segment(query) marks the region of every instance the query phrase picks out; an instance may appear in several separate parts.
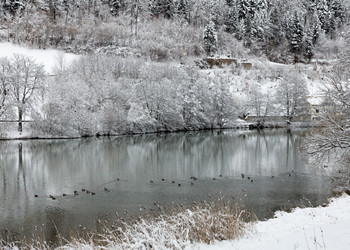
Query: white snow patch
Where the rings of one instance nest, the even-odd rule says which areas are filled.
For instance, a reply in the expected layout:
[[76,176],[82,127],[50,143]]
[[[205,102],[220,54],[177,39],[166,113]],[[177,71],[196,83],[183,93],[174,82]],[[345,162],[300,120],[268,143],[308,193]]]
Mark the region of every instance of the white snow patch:
[[324,101],[324,96],[309,96],[308,95],[307,100],[311,105],[321,105]]
[[211,245],[199,244],[194,244],[185,249],[240,249],[244,250],[257,249],[261,250],[300,249],[329,249],[346,250],[350,249],[350,196],[345,195],[341,197],[333,199],[328,207],[305,208],[297,208],[291,213],[283,212],[279,211],[275,213],[275,218],[265,221],[258,222],[256,226],[256,232],[249,234],[240,240],[219,242]]
[[64,65],[67,66],[73,61],[79,58],[80,56],[69,53],[65,53],[62,51],[54,49],[48,49],[44,50],[40,49],[31,49],[16,45],[9,42],[0,43],[0,57],[4,57],[11,58],[14,54],[18,54],[27,56],[32,58],[36,63],[44,65],[44,70],[49,74],[53,74],[54,68],[59,66],[59,59],[63,54]]

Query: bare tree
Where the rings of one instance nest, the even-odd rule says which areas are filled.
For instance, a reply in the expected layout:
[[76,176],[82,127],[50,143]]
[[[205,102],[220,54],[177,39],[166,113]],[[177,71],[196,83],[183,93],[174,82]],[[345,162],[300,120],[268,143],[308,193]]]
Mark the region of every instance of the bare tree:
[[4,115],[7,106],[9,101],[10,93],[8,77],[8,71],[9,61],[5,58],[1,58],[0,61],[0,116]]
[[308,92],[305,81],[299,76],[294,72],[292,73],[286,73],[283,78],[278,87],[276,93],[276,101],[281,104],[281,107],[287,117],[291,118],[295,116],[299,115],[299,107],[305,98],[308,94]]
[[8,70],[9,72],[8,78],[10,87],[13,105],[17,108],[18,114],[18,131],[22,133],[22,127],[23,117],[26,111],[30,106],[33,100],[41,94],[44,89],[44,83],[45,75],[44,71],[43,66],[35,63],[33,59],[22,55],[15,55],[10,61]]
[[312,153],[322,156],[327,152],[331,150],[338,149],[346,150],[350,149],[350,79],[344,78],[344,73],[337,67],[329,78],[328,84],[325,87],[325,95],[323,104],[324,108],[319,113],[320,122],[323,128],[321,131],[314,136],[313,141]]
[[350,104],[350,77],[349,79],[350,62],[349,51],[346,51],[341,59],[334,68],[328,79],[328,83],[325,85],[323,109],[319,111],[320,124],[322,127],[308,139],[307,146],[308,152],[312,161],[317,163],[324,162],[327,158],[330,163],[336,163],[337,168],[333,177],[337,186],[349,190],[350,188]]

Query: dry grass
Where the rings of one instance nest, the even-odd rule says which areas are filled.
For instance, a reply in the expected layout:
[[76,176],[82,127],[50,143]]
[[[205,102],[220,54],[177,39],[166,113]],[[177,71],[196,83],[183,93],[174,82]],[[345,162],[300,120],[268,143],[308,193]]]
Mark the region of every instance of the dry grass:
[[[91,234],[84,236],[77,236],[68,241],[61,239],[60,245],[55,249],[166,249],[182,249],[192,243],[200,242],[209,244],[217,241],[238,239],[244,235],[257,219],[255,215],[247,211],[243,205],[235,203],[233,199],[227,200],[220,198],[214,201],[204,202],[188,207],[181,204],[177,205],[168,213],[162,213],[156,216],[149,214],[142,217],[138,218],[131,222],[126,222],[119,220],[114,223],[100,223],[102,230],[98,233]],[[49,249],[46,243],[35,242],[32,244],[21,245],[21,248]],[[3,242],[0,248],[15,249],[19,245],[15,243],[5,244]]]

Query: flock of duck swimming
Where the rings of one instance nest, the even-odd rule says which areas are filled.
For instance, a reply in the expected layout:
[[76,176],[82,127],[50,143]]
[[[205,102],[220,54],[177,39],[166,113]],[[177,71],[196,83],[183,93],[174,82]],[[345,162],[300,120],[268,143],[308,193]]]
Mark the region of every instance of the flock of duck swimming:
[[[96,193],[92,191],[82,188],[81,191],[81,193],[91,194],[92,196],[96,195]],[[191,183],[190,181],[191,186],[193,186],[195,181],[199,179],[198,178],[194,176],[192,176],[190,177]],[[76,196],[80,193],[76,190],[75,189],[73,193],[75,197]],[[56,197],[52,196],[54,195],[49,195],[49,198],[53,200],[56,200]],[[247,179],[250,180],[251,184],[253,181],[253,179],[249,176],[247,176]],[[110,190],[108,188],[104,187],[104,191],[106,192],[110,192]],[[245,174],[241,173],[241,178],[243,179],[245,178]],[[152,180],[150,180],[150,183],[152,184],[156,183]],[[165,182],[165,180],[163,177],[160,181]],[[175,184],[175,182],[173,179],[170,183]],[[63,193],[62,196],[66,196],[69,194]],[[35,198],[39,197],[36,193],[34,196]],[[215,177],[211,179],[214,181],[217,179]],[[182,183],[178,183],[179,188],[181,184]],[[291,175],[289,172],[288,176],[290,177]],[[272,174],[271,178],[273,179],[274,177]],[[118,179],[117,177],[117,181],[120,181],[119,177]],[[223,175],[219,175],[220,179],[222,176]]]

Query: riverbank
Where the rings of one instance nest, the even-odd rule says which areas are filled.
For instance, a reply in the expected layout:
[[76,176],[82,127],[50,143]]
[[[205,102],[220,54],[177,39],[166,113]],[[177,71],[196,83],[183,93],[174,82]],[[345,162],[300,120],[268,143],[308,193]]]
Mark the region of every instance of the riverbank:
[[212,245],[200,244],[195,244],[187,247],[186,250],[195,249],[207,250],[224,249],[240,249],[244,250],[255,249],[265,250],[294,249],[330,249],[345,250],[350,249],[350,231],[349,227],[350,221],[350,196],[344,194],[343,196],[336,198],[332,198],[330,203],[327,207],[305,208],[296,208],[290,213],[279,211],[275,213],[275,218],[265,221],[259,221],[256,225],[254,231],[248,233],[242,238],[238,240],[218,242]]
[[293,129],[304,128],[312,128],[318,126],[312,123],[306,122],[294,122],[290,123],[282,122],[265,122],[264,124],[260,124],[249,122],[242,120],[238,120],[237,122],[226,125],[222,127],[205,128],[201,128],[190,130],[159,130],[135,131],[131,131],[122,133],[110,134],[106,135],[102,134],[93,135],[61,136],[57,136],[45,134],[46,135],[35,132],[30,123],[23,123],[23,132],[19,132],[17,129],[17,124],[9,126],[3,127],[0,126],[0,140],[17,140],[40,139],[73,139],[86,137],[103,136],[118,136],[127,134],[130,135],[146,134],[163,133],[169,133],[191,131],[209,130],[216,129],[240,129],[259,130],[268,129],[289,128]]

